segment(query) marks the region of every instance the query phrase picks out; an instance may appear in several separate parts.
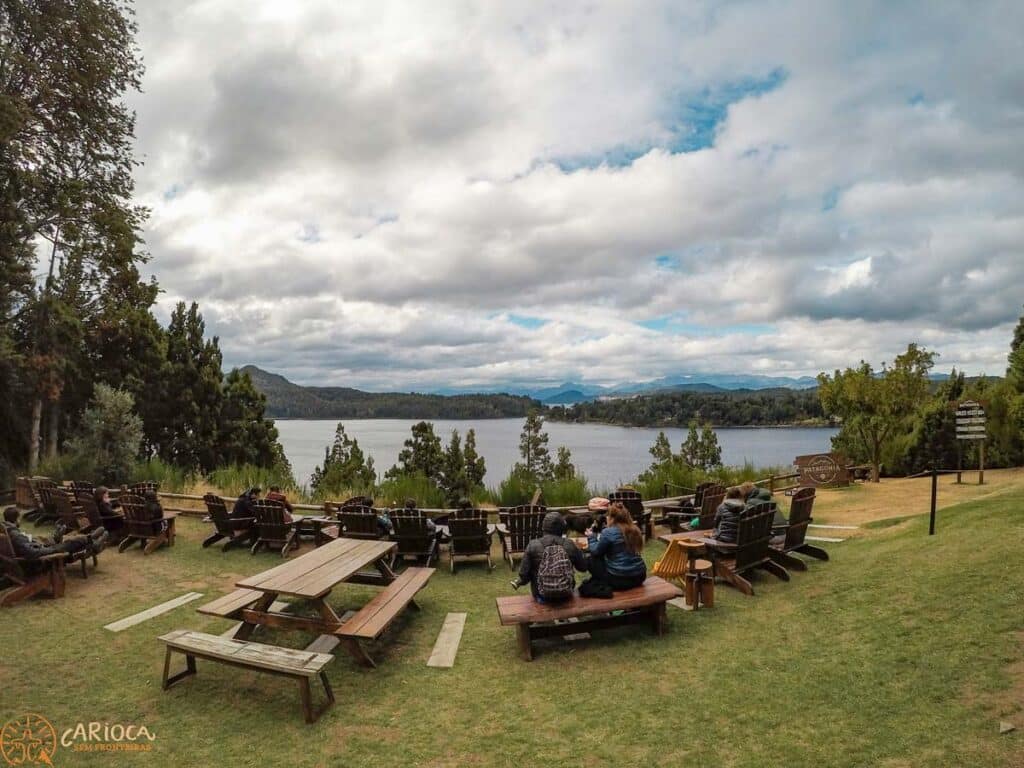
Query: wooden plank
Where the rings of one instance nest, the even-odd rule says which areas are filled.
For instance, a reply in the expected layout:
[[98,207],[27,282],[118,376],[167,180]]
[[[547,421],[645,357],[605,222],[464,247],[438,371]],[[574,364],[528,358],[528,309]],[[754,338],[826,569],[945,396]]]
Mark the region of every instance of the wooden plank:
[[829,529],[838,530],[859,530],[859,526],[832,525],[826,524],[814,524],[812,523],[807,526],[813,528]]
[[806,536],[804,541],[810,541],[830,543],[839,543],[845,541],[845,539],[840,538],[818,537]]
[[179,607],[202,597],[202,593],[190,592],[183,595],[128,617],[118,620],[103,627],[112,632],[119,632]]
[[427,667],[446,668],[453,667],[464,629],[467,613],[448,613],[439,634],[427,663]]
[[680,597],[681,598],[674,598],[667,601],[668,604],[681,609],[685,611],[691,611],[693,607],[687,604],[684,598]]

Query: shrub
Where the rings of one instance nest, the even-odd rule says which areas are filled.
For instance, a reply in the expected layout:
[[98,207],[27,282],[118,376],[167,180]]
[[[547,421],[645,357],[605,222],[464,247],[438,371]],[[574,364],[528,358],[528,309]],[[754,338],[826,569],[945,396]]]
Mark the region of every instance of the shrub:
[[115,389],[105,384],[97,384],[94,390],[93,398],[88,408],[84,411],[78,433],[68,444],[65,459],[67,463],[64,471],[74,471],[79,479],[86,479],[107,485],[117,485],[128,482],[135,467],[143,435],[142,419],[134,412],[134,399],[130,393]]

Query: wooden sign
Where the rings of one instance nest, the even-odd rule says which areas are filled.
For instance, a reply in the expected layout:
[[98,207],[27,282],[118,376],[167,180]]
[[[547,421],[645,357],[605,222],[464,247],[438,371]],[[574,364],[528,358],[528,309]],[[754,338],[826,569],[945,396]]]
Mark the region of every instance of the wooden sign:
[[985,440],[987,436],[986,426],[987,418],[984,409],[981,404],[972,400],[961,402],[957,407],[956,416],[956,435],[958,440]]
[[822,487],[826,486],[833,487],[849,485],[849,472],[845,458],[835,453],[823,453],[798,456],[793,460],[799,471],[799,486]]

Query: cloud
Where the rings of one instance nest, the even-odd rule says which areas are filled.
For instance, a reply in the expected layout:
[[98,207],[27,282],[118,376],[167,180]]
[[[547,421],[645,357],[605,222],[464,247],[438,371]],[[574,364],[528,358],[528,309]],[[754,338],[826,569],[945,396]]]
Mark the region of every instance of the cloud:
[[864,359],[889,359],[911,340],[941,352],[941,365],[999,374],[1024,294],[1024,155],[1024,61],[1017,55],[1024,8],[1009,2],[933,5],[821,2],[586,4],[551,4],[256,2],[242,10],[226,0],[139,3],[140,43],[147,67],[143,93],[132,98],[138,114],[138,197],[154,210],[145,233],[166,310],[178,299],[198,300],[230,364],[255,363],[303,381],[387,388],[586,379],[608,383],[692,371],[811,373]]

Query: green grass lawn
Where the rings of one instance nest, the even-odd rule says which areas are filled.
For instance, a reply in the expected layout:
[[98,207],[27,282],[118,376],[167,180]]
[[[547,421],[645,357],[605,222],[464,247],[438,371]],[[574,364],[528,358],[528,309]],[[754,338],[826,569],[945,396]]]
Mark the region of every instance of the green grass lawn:
[[[157,737],[149,754],[77,754],[59,748],[53,765],[468,766],[511,765],[604,766],[1024,766],[1022,734],[997,735],[1000,718],[1023,727],[1024,529],[1018,494],[1008,493],[943,510],[938,535],[928,538],[926,517],[917,517],[829,548],[834,557],[783,583],[766,574],[755,577],[756,598],[719,585],[714,609],[692,614],[669,607],[669,633],[660,640],[639,627],[599,633],[590,641],[551,644],[527,664],[516,655],[514,631],[498,626],[493,597],[509,593],[507,566],[466,565],[454,576],[440,569],[420,597],[421,613],[409,611],[374,649],[378,669],[359,668],[340,648],[328,670],[339,702],[312,727],[302,723],[294,682],[199,661],[199,674],[164,693],[159,688],[164,649],[155,637],[179,626],[220,633],[229,622],[201,616],[192,608],[229,590],[235,579],[279,564],[275,556],[201,549],[202,523],[183,519],[177,547],[144,558],[139,551],[103,554],[98,574],[85,583],[70,573],[68,596],[60,601],[34,600],[0,612],[0,723],[26,711],[42,713],[61,731],[80,721],[145,724]],[[469,612],[456,666],[448,671],[424,666],[448,611]],[[203,600],[114,635],[101,626],[191,590],[205,592]],[[336,590],[339,608],[363,603],[373,590],[348,586]],[[311,637],[268,633],[258,638],[299,647]],[[645,553],[652,563],[664,548],[655,541]]]

